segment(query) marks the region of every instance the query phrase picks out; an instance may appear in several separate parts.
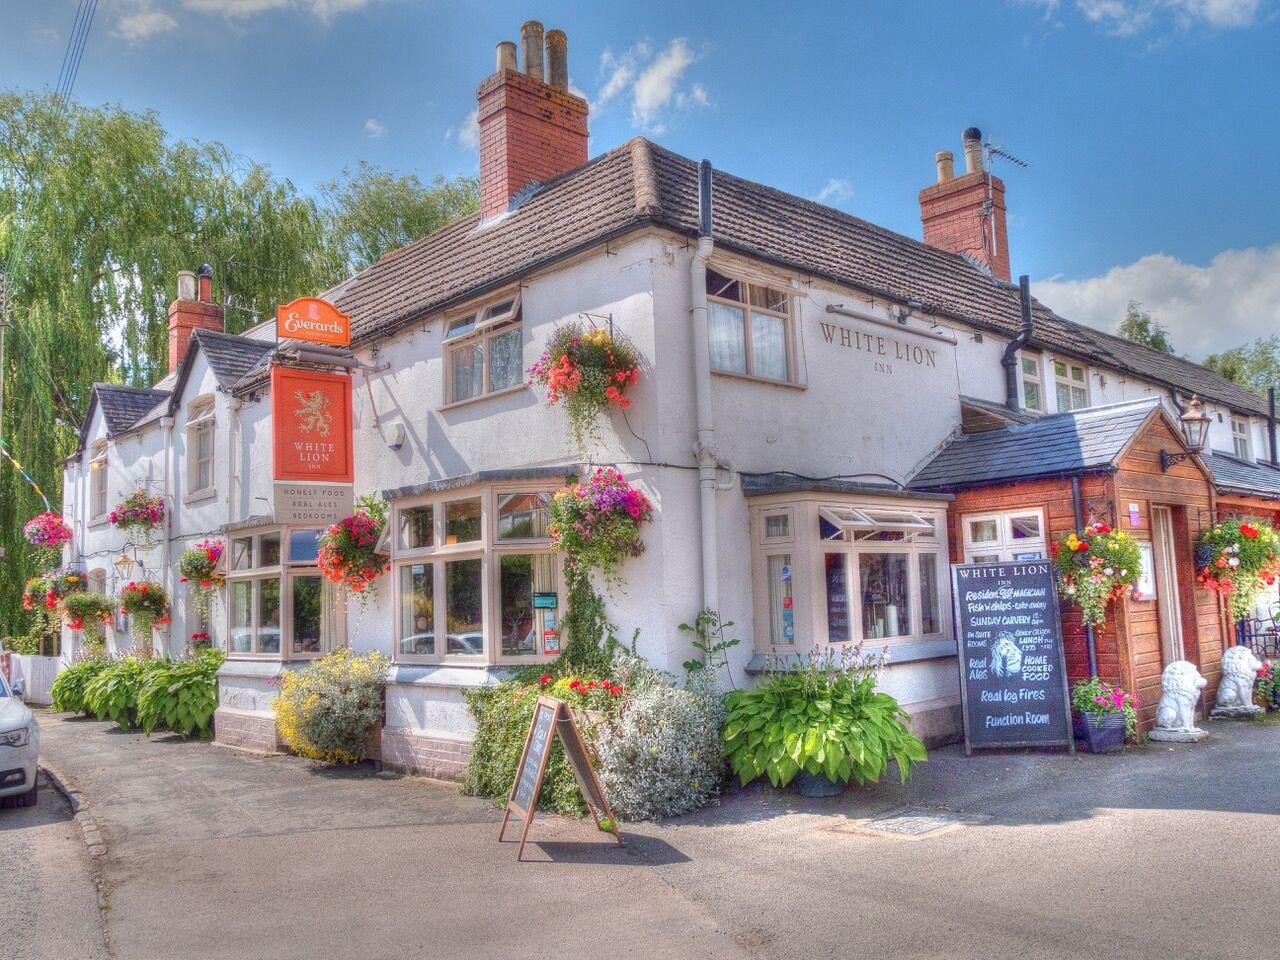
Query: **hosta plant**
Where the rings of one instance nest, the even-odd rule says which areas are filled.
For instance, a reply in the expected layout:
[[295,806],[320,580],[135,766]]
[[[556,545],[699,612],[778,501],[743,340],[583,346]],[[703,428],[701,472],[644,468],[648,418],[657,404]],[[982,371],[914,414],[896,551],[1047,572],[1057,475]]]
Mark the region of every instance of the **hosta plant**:
[[833,653],[805,657],[799,669],[787,669],[775,664],[759,687],[728,694],[723,749],[742,785],[764,776],[777,787],[788,785],[800,771],[844,784],[852,778],[860,784],[879,781],[894,760],[902,781],[908,779],[913,765],[927,759],[925,747],[907,728],[908,715],[893,697],[875,689],[881,657],[864,657],[858,647],[838,655]]
[[1108,524],[1091,524],[1082,531],[1073,531],[1052,544],[1050,550],[1064,599],[1079,606],[1085,623],[1100,625],[1105,622],[1107,605],[1113,600],[1123,597],[1138,581],[1141,571],[1141,556],[1137,543],[1129,534],[1113,530]]
[[95,674],[85,687],[84,698],[87,708],[100,720],[111,719],[122,731],[131,729],[136,725],[137,715],[138,693],[150,665],[159,665],[163,661],[143,661],[131,656],[116,660],[106,661],[107,666]]
[[1251,617],[1257,598],[1280,576],[1280,536],[1269,522],[1258,520],[1244,520],[1232,517],[1205,529],[1197,540],[1196,551],[1197,580],[1205,588],[1226,596],[1233,618],[1238,621]]
[[86,688],[97,675],[110,667],[113,662],[101,657],[91,657],[78,660],[60,670],[51,687],[51,700],[54,710],[62,712],[81,713],[89,713],[90,709],[86,697]]
[[138,689],[136,715],[139,726],[147,736],[159,725],[185,737],[195,735],[203,737],[211,735],[213,716],[218,704],[218,689],[217,672],[226,656],[219,650],[204,650],[188,658],[168,661],[157,661],[155,666],[146,673]]
[[581,448],[596,437],[598,420],[610,406],[625,410],[632,404],[627,392],[637,385],[640,375],[640,354],[626,339],[603,328],[593,329],[575,321],[556,327],[545,351],[529,370],[530,382],[547,388],[547,406],[562,404],[568,415],[572,434]]
[[390,661],[378,651],[358,654],[344,648],[319,659],[304,669],[285,672],[279,683],[279,695],[274,702],[278,730],[288,746],[302,756],[330,763],[354,763],[363,759],[371,735],[384,716],[383,693]]

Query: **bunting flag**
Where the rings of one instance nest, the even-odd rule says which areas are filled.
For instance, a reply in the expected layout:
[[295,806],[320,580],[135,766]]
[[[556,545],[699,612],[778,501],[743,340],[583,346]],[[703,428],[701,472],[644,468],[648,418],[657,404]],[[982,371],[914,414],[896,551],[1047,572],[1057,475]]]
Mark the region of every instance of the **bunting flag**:
[[50,503],[41,488],[26,471],[22,464],[10,453],[4,440],[0,437],[0,453],[11,462],[17,471],[43,501],[46,511],[53,511]]

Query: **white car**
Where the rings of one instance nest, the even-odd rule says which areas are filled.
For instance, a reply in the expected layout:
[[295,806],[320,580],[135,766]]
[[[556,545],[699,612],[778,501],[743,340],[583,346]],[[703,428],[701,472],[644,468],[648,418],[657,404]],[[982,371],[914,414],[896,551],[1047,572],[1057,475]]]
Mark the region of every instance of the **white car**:
[[0,673],[0,807],[29,807],[37,802],[37,762],[39,743],[39,727],[34,716],[20,698],[24,682],[18,678],[13,688]]

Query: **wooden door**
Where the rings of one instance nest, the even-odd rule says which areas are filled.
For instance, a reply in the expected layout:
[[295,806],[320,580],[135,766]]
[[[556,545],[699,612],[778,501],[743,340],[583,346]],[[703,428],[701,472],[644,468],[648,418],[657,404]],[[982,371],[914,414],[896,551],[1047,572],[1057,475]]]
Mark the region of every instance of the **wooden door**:
[[1172,510],[1168,507],[1152,506],[1153,557],[1155,569],[1161,641],[1164,663],[1186,659],[1183,634]]

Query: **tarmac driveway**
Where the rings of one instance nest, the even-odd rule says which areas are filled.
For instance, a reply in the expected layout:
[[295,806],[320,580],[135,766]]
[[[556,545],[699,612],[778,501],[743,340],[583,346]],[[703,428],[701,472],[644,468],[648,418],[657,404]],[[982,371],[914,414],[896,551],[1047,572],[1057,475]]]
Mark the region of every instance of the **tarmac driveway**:
[[[1218,958],[1271,956],[1280,937],[1280,916],[1272,907],[1274,837],[1280,824],[1280,727],[1256,723],[1212,723],[1213,738],[1198,746],[1149,745],[1114,758],[1002,753],[966,759],[956,749],[939,750],[907,787],[883,785],[816,802],[764,787],[731,793],[722,805],[667,824],[623,825],[629,846],[619,851],[587,825],[539,817],[531,833],[530,863],[515,864],[514,845],[495,842],[500,815],[449,787],[417,779],[374,776],[365,768],[336,771],[289,757],[260,758],[175,739],[112,732],[106,723],[42,716],[44,753],[90,797],[110,848],[100,863],[109,897],[108,930],[116,958],[186,958],[623,957],[956,957],[993,958],[1084,957]],[[865,823],[906,809],[912,819]],[[895,824],[917,832],[914,837],[881,829]]]

